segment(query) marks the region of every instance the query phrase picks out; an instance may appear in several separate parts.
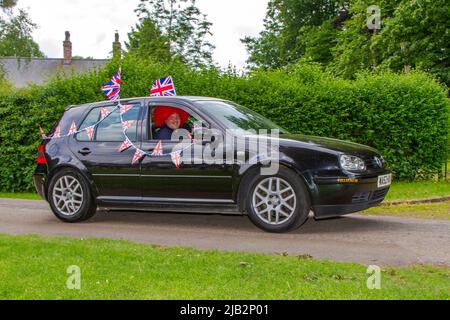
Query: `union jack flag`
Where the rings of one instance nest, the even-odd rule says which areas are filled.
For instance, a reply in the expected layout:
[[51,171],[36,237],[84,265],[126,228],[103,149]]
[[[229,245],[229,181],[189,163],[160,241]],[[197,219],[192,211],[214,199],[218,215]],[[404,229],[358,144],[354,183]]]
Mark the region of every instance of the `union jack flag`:
[[118,72],[114,75],[108,83],[101,87],[101,89],[106,95],[109,100],[116,100],[120,98],[121,78],[121,68],[120,66]]
[[44,131],[40,126],[39,128],[40,134],[42,138],[43,139],[47,139],[47,137]]
[[175,165],[177,169],[179,169],[181,165],[181,151],[175,151],[171,153],[171,159],[172,161]]
[[87,128],[86,129],[86,130],[89,140],[92,140],[94,132],[94,126],[92,126]]
[[152,86],[150,90],[150,96],[175,96],[176,92],[174,84],[171,76],[167,76],[169,77],[162,78],[155,81]]
[[104,107],[102,107],[100,112],[101,114],[101,119],[102,119],[106,118],[109,114],[110,113],[108,109]]
[[60,125],[58,125],[54,132],[53,137],[54,138],[60,138],[61,136],[61,130]]
[[77,127],[75,121],[73,121],[69,130],[69,133],[67,134],[71,135],[75,134],[77,131]]
[[127,130],[131,127],[133,126],[134,122],[135,121],[126,121],[122,122],[122,124],[123,130]]
[[119,149],[119,150],[117,151],[122,152],[126,150],[132,146],[132,145],[131,141],[127,138],[122,144]]
[[151,155],[154,156],[161,156],[163,155],[162,142],[163,141],[158,141],[157,145],[156,146]]
[[145,154],[142,150],[137,149],[133,157],[132,162],[133,165],[141,159]]
[[121,105],[120,108],[120,112],[122,115],[128,112],[129,110],[133,108],[133,105]]

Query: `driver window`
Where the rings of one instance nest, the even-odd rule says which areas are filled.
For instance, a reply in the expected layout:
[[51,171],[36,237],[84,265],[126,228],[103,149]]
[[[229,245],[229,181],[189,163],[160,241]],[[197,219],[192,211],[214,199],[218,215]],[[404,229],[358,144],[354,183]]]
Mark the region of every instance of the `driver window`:
[[149,122],[152,129],[148,132],[152,135],[148,138],[151,140],[171,140],[172,134],[175,130],[179,129],[183,129],[187,130],[188,134],[192,135],[194,127],[196,123],[202,123],[202,126],[206,126],[194,116],[188,112],[180,108],[174,107],[165,106],[161,105],[162,106],[153,106],[150,115],[151,118]]

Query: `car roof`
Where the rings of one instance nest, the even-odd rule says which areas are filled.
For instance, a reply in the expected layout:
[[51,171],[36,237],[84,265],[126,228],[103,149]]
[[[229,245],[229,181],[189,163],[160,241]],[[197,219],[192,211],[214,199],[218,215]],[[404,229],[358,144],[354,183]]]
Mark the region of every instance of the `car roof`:
[[[161,97],[150,97],[146,96],[148,97],[144,97],[124,98],[116,101],[125,101],[129,102],[135,100],[140,100],[144,99],[149,100],[165,100],[168,102],[174,102],[185,101],[189,102],[204,101],[223,101],[223,99],[215,98],[211,97],[193,96],[183,96]],[[83,104],[79,105],[72,105],[66,108],[66,110],[72,109],[73,108],[93,106],[95,107],[96,105],[103,104],[106,102],[115,102],[106,100],[105,101],[101,101],[90,103]]]

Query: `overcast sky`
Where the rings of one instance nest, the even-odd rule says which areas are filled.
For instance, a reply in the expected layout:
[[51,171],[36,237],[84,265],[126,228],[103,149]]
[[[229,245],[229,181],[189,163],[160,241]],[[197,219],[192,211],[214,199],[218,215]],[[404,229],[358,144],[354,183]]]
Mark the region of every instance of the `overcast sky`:
[[[85,57],[106,58],[112,50],[115,29],[119,31],[121,41],[123,46],[128,33],[138,20],[134,11],[140,0],[18,0],[18,7],[27,9],[32,19],[39,27],[33,34],[41,49],[47,57],[60,58],[63,54],[62,43],[66,29],[71,32],[71,40],[73,44],[73,55],[79,55]],[[243,67],[247,58],[247,53],[244,46],[240,43],[239,39],[248,35],[257,35],[262,29],[268,0],[197,0],[197,5],[203,13],[208,15],[208,20],[213,23],[212,30],[214,35],[211,41],[216,47],[214,54],[214,60],[225,68],[230,62],[239,68]]]

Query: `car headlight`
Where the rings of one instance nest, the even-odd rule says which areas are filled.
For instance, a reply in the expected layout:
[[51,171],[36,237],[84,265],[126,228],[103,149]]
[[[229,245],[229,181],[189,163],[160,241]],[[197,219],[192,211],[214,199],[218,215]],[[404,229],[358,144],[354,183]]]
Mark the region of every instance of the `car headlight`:
[[340,164],[343,169],[351,171],[362,171],[366,170],[366,167],[364,161],[360,158],[355,156],[347,155],[341,155],[340,158]]

